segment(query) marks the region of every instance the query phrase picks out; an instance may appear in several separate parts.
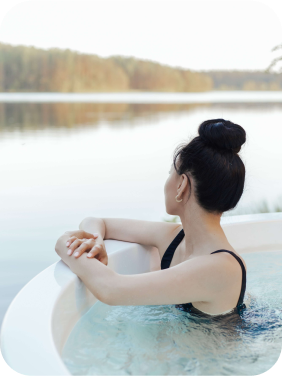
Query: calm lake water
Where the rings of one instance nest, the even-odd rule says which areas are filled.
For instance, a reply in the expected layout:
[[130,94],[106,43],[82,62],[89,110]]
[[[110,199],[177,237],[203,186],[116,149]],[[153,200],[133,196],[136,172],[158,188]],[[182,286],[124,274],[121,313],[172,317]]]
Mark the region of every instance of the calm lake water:
[[[237,208],[228,214],[233,215],[240,210],[257,205],[264,199],[272,208],[277,203],[282,204],[282,176],[281,172],[282,152],[281,144],[282,134],[282,92],[275,93],[275,99],[270,96],[274,93],[257,94],[259,103],[253,101],[255,93],[251,93],[249,99],[244,92],[241,101],[236,92],[233,101],[230,93],[220,92],[220,99],[217,94],[209,94],[210,103],[196,103],[197,98],[190,103],[176,96],[167,103],[160,103],[160,96],[154,98],[151,92],[145,99],[139,98],[140,103],[112,100],[105,98],[99,103],[88,103],[84,96],[76,102],[51,102],[51,93],[48,102],[24,102],[24,93],[20,94],[21,99],[12,103],[0,96],[0,114],[0,171],[1,175],[0,198],[1,209],[0,216],[1,233],[0,268],[0,323],[9,304],[18,291],[32,278],[42,270],[59,259],[54,250],[55,242],[64,231],[77,229],[81,220],[87,216],[131,218],[158,221],[172,218],[165,211],[163,188],[171,165],[173,152],[178,144],[196,136],[197,128],[202,121],[214,118],[225,118],[241,125],[247,132],[247,141],[240,153],[247,171],[245,191]],[[206,93],[197,96],[205,98]],[[151,97],[152,103],[147,103]]]

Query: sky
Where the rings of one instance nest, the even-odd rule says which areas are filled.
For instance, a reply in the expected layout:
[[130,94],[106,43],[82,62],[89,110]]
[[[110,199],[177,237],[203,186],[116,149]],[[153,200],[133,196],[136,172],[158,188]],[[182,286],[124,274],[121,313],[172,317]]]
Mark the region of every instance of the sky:
[[94,0],[90,1],[40,1],[24,1],[14,5],[4,16],[0,24],[0,42],[16,45],[27,45],[46,49],[53,48],[69,49],[85,53],[96,54],[102,57],[114,55],[132,56],[158,62],[175,67],[180,67],[193,70],[229,69],[242,70],[262,70],[268,67],[273,58],[282,54],[282,49],[272,52],[272,48],[282,43],[282,23],[276,11],[261,1],[229,1],[175,0],[171,1],[149,0],[111,1],[107,0],[99,1]]

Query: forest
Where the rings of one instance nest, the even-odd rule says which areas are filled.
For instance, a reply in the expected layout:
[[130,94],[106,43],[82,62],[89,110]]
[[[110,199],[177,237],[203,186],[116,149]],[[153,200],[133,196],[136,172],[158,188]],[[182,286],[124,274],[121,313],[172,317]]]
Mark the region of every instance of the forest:
[[229,71],[220,70],[198,71],[165,65],[153,61],[117,55],[104,58],[94,54],[88,54],[68,49],[51,48],[46,50],[32,46],[14,45],[0,43],[0,92],[114,92],[137,91],[172,92],[204,92],[214,90],[282,90],[282,74],[259,71]]

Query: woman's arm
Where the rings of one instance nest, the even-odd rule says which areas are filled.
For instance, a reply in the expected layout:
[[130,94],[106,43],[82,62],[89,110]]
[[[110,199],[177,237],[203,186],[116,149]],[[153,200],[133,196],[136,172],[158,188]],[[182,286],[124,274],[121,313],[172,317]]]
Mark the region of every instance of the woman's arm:
[[70,236],[67,232],[59,238],[55,246],[55,249],[57,253],[61,258],[69,267],[83,282],[93,295],[102,302],[107,303],[109,299],[109,296],[118,276],[118,274],[111,269],[95,258],[88,258],[86,253],[83,253],[79,258],[75,258],[72,254],[72,256],[67,255],[68,249],[66,245],[67,240],[68,240]]
[[147,273],[132,275],[120,275],[96,259],[88,259],[85,253],[77,259],[72,256],[67,256],[67,248],[65,244],[69,235],[66,234],[58,239],[55,249],[58,254],[62,259],[70,268],[84,283],[97,299],[109,305],[161,305],[180,304],[190,302],[211,302],[227,289],[234,288],[234,281],[240,276],[237,269],[234,265],[228,258],[229,255],[212,255],[202,256],[189,260],[170,268]]
[[181,304],[191,302],[212,302],[225,296],[227,291],[234,290],[234,286],[238,286],[238,281],[241,277],[240,274],[241,270],[224,255],[212,255],[204,255],[181,263],[167,269],[146,273],[134,275],[118,275],[109,293],[107,304],[112,305],[162,305]]

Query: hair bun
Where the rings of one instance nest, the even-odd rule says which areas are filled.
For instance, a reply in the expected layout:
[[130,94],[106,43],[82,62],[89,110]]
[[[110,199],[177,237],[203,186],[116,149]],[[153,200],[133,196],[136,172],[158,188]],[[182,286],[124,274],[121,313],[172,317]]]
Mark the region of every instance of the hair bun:
[[204,143],[209,146],[221,150],[228,150],[237,153],[240,151],[241,147],[246,141],[246,133],[244,129],[239,125],[223,119],[219,118],[220,119],[213,119],[205,121],[201,123],[198,129],[199,136]]

